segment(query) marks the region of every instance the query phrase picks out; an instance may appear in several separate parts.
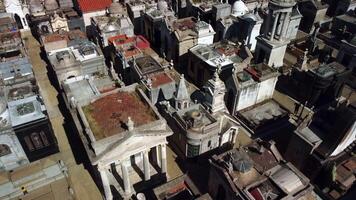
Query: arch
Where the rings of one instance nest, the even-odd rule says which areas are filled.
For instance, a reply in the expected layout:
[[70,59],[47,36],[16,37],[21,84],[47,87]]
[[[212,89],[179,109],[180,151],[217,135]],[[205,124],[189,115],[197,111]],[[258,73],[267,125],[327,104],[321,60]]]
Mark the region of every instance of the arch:
[[68,79],[75,78],[77,76],[73,75],[71,75],[66,78]]
[[22,21],[18,14],[14,14],[14,18],[17,24],[18,28],[19,29],[23,29],[23,26]]

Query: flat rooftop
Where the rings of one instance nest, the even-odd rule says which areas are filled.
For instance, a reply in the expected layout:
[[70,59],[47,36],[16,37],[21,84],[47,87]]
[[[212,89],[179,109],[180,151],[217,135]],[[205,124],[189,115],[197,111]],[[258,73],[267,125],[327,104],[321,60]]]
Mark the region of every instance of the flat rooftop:
[[273,100],[267,100],[253,106],[244,109],[238,112],[253,128],[256,128],[266,123],[271,120],[271,121],[277,119],[277,118],[281,118],[287,115],[288,115],[288,111],[281,107],[278,103]]
[[27,57],[20,57],[13,59],[9,60],[5,60],[5,61],[0,63],[0,72],[1,78],[5,81],[9,80],[14,79],[19,76],[24,77],[29,75],[33,75],[32,66],[32,65]]
[[244,58],[242,58],[241,51],[241,49],[239,45],[229,41],[220,41],[222,42],[218,42],[211,45],[198,45],[190,49],[190,51],[202,60],[211,66],[215,67],[219,65],[224,66],[230,65],[234,63],[238,63],[242,62]]
[[143,75],[145,75],[162,70],[162,66],[151,56],[149,55],[145,55],[145,56],[137,58],[135,60],[137,66]]
[[46,109],[44,105],[38,100],[39,96],[32,96],[22,99],[21,99],[14,101],[8,102],[9,111],[10,115],[11,122],[13,127],[33,121],[41,119],[47,117],[44,113],[45,109]]
[[12,101],[25,98],[31,96],[36,95],[38,92],[38,86],[35,85],[28,82],[24,82],[24,83],[13,85],[15,86],[10,86],[6,87],[6,91],[7,99],[8,101]]
[[93,76],[89,78],[87,78],[84,76],[80,76],[76,77],[70,78],[64,81],[63,88],[67,96],[68,100],[73,97],[74,97],[77,102],[81,105],[85,105],[89,104],[92,99],[96,96],[100,95],[100,94],[105,92],[110,91],[116,88],[115,84],[111,79],[111,78],[107,76],[101,77],[102,76],[95,77]]
[[128,36],[124,34],[122,35],[120,35],[112,37],[109,38],[109,43],[113,44],[117,50],[122,52],[126,58],[128,58],[141,54],[141,51],[145,49],[150,47],[150,43],[142,36],[141,35],[135,36]]
[[148,76],[150,78],[151,82],[153,88],[155,88],[168,83],[175,82],[166,72],[158,72],[160,73],[155,73]]
[[336,62],[333,62],[326,65],[325,64],[321,65],[320,66],[313,69],[311,69],[311,72],[315,74],[320,77],[325,78],[326,78],[336,75],[334,74],[339,74],[346,71],[347,70],[343,65]]
[[59,33],[54,33],[43,36],[42,41],[44,43],[48,43],[60,41],[65,40],[68,42],[73,41],[77,41],[78,44],[81,41],[86,41],[87,39],[86,34],[79,30],[72,30],[68,32],[67,31]]
[[[266,147],[254,142],[253,143],[243,148],[231,150],[218,156],[214,156],[212,160],[215,165],[219,165],[222,169],[228,173],[227,178],[233,183],[242,191],[247,193],[256,199],[262,196],[268,197],[268,199],[275,200],[281,199],[286,196],[295,196],[309,186],[309,180],[292,165],[290,163],[280,162],[279,153],[269,149],[268,143]],[[232,170],[228,170],[228,162],[232,165]]]
[[118,134],[127,130],[126,124],[128,120],[130,116],[136,127],[149,123],[158,119],[158,117],[147,102],[141,97],[139,93],[135,91],[132,92],[120,91],[117,92],[104,96],[83,107],[82,107],[85,115],[95,138],[98,140],[112,136]]
[[202,195],[198,189],[189,177],[185,174],[181,176],[168,182],[153,189],[156,199],[161,200],[183,200],[181,199],[188,200],[198,199],[205,200],[211,200],[211,198],[209,194]]
[[193,131],[197,133],[204,133],[204,129],[210,125],[211,125],[216,122],[216,119],[211,116],[200,104],[195,104],[186,109],[180,110],[177,111],[177,113],[183,121],[185,125],[187,130]]
[[279,76],[279,72],[273,68],[264,63],[262,63],[255,65],[251,65],[243,70],[247,71],[255,81],[262,81],[270,78],[273,77]]

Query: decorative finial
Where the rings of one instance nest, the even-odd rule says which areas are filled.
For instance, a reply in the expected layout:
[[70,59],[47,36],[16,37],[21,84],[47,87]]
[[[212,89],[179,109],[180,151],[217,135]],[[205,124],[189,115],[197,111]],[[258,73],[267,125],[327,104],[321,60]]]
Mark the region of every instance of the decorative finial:
[[134,123],[131,118],[132,117],[128,117],[127,126],[129,131],[132,131],[134,128]]
[[173,69],[174,65],[172,58],[170,61],[170,65],[169,63],[171,69]]

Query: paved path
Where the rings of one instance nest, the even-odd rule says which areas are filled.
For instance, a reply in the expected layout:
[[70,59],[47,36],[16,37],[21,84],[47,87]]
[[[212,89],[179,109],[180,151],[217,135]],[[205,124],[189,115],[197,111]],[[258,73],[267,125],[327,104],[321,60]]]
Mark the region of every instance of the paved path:
[[40,160],[41,164],[45,167],[51,165],[59,160],[63,160],[69,170],[69,179],[68,181],[70,185],[74,190],[77,199],[90,200],[96,200],[101,199],[101,195],[99,191],[87,170],[83,166],[81,163],[77,164],[75,159],[65,131],[63,126],[64,122],[64,118],[58,106],[59,103],[57,98],[58,94],[57,90],[52,86],[47,73],[46,63],[42,59],[40,55],[40,44],[33,37],[30,33],[25,33],[23,37],[25,37],[25,45],[28,51],[29,56],[33,66],[33,70],[35,74],[40,90],[42,96],[46,105],[52,126],[58,142],[60,152]]

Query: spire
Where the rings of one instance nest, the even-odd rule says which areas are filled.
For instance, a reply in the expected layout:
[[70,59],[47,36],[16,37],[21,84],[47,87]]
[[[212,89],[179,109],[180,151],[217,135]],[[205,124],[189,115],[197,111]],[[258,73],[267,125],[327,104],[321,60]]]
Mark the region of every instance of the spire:
[[183,73],[180,77],[180,78],[177,89],[175,98],[177,99],[175,100],[184,100],[189,99],[189,96],[187,88],[185,82],[184,74]]
[[175,96],[174,98],[175,102],[175,108],[178,109],[183,109],[189,107],[189,100],[190,100],[187,87],[186,86],[184,75],[182,74],[179,81]]
[[214,73],[214,77],[208,81],[204,87],[205,93],[205,99],[204,103],[208,108],[210,112],[214,113],[218,111],[226,110],[225,101],[224,102],[224,97],[226,90],[226,88],[224,83],[219,77],[219,75],[221,68],[219,65]]

